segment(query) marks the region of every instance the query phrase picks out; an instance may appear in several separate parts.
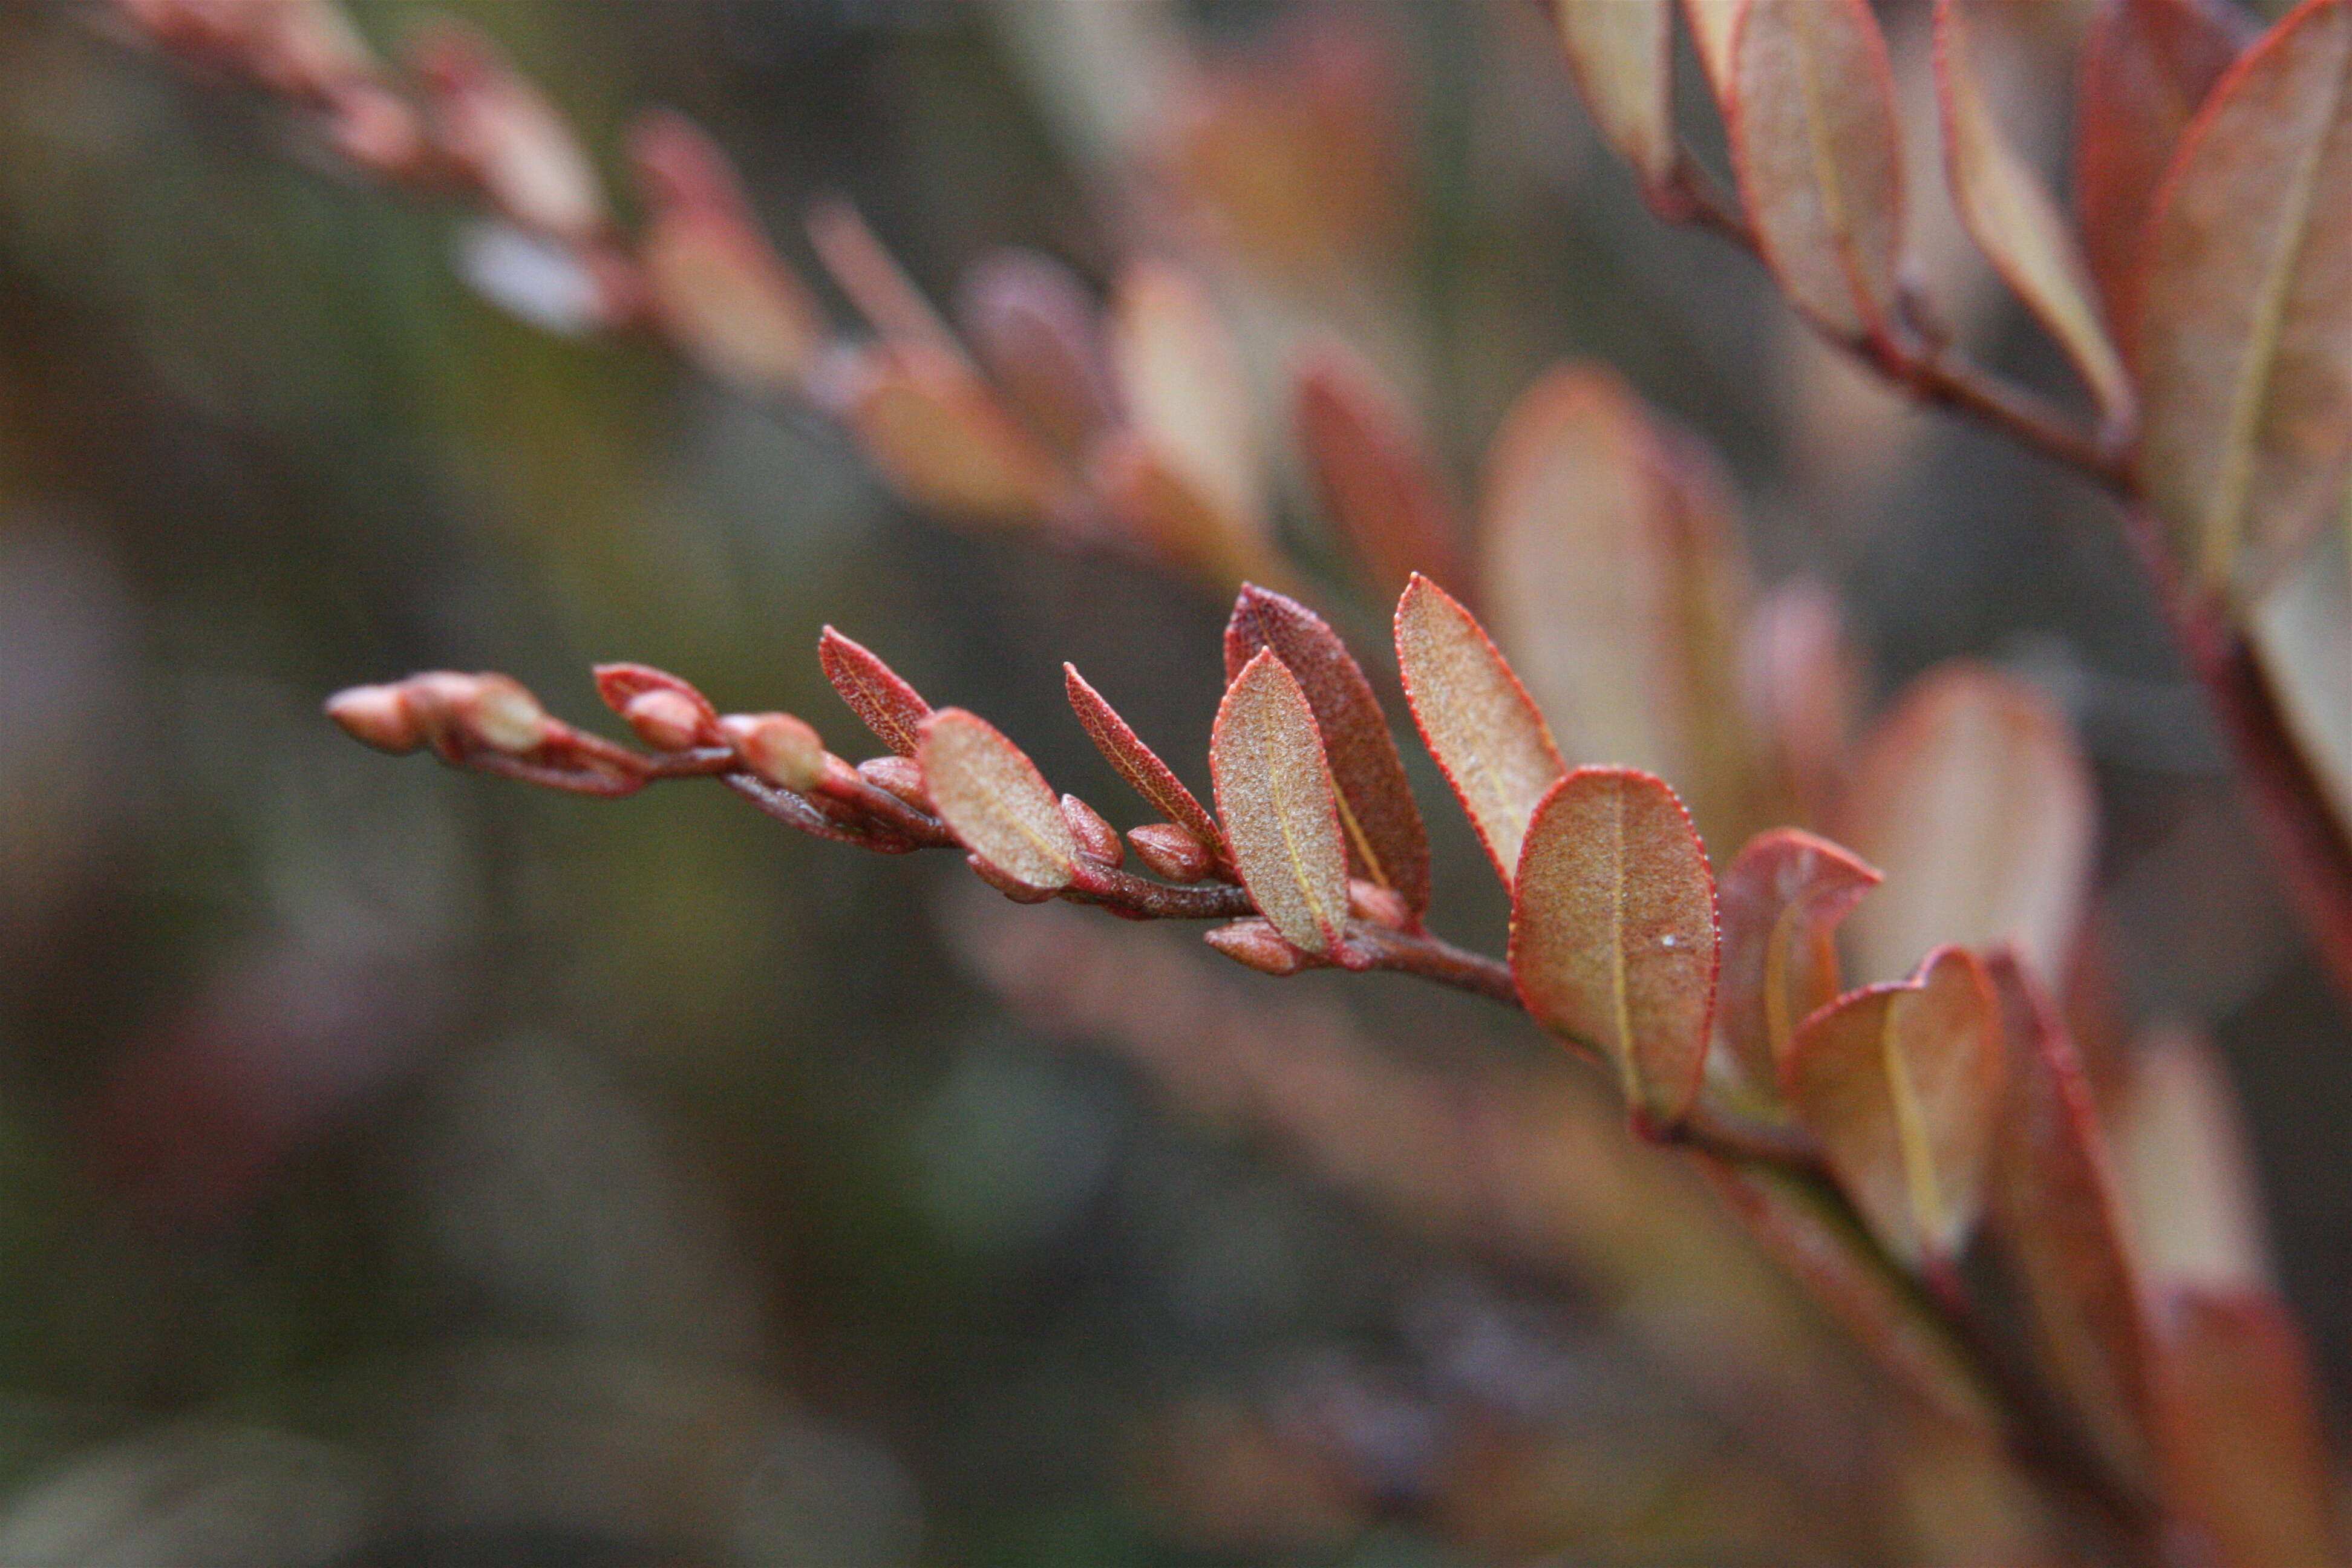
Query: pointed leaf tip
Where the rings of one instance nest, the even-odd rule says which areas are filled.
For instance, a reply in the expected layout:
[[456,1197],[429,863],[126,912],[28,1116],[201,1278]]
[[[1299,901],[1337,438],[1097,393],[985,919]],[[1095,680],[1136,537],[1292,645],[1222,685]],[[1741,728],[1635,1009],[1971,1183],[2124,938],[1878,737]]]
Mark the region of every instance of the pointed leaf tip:
[[1034,890],[1050,891],[1068,885],[1076,870],[1078,847],[1057,797],[1028,757],[988,721],[964,710],[946,709],[929,715],[921,724],[918,759],[937,813],[967,848],[1013,881]]
[[1407,703],[1429,749],[1452,785],[1507,889],[1515,877],[1528,823],[1543,796],[1568,770],[1547,723],[1499,651],[1469,612],[1432,581],[1415,573],[1399,603],[1393,624]]
[[1352,866],[1364,879],[1398,893],[1416,916],[1428,908],[1431,864],[1425,830],[1386,719],[1366,675],[1339,637],[1317,614],[1285,595],[1244,583],[1226,630],[1224,649],[1228,679],[1234,679],[1259,651],[1270,649],[1297,681],[1313,712],[1327,754]]
[[1099,752],[1141,797],[1213,851],[1222,854],[1224,840],[1213,818],[1163,760],[1155,753],[1071,664],[1065,663],[1066,691],[1072,709]]
[[1649,1127],[1661,1131],[1680,1123],[1696,1098],[1707,1047],[1717,977],[1717,934],[1715,889],[1704,848],[1679,799],[1660,779],[1635,770],[1586,766],[1569,773],[1546,795],[1530,822],[1517,874],[1510,941],[1511,970],[1530,1013],[1550,1031],[1597,1050],[1617,1068],[1631,1109]]
[[920,745],[922,724],[933,710],[914,689],[871,651],[826,625],[820,637],[819,654],[821,668],[844,701],[879,740],[900,756],[915,757]]
[[1331,953],[1342,940],[1348,908],[1348,862],[1338,803],[1313,711],[1297,679],[1271,649],[1261,649],[1234,677],[1219,709],[1213,734],[1211,763],[1217,805],[1238,874],[1262,913],[1293,945],[1318,956]]

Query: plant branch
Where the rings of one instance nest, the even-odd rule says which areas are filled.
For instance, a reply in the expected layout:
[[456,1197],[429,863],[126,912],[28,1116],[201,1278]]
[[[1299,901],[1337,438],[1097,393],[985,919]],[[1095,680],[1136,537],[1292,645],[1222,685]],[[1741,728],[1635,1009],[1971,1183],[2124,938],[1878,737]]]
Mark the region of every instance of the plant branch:
[[1410,933],[1359,919],[1349,924],[1339,965],[1356,971],[1388,971],[1408,973],[1482,995],[1517,1010],[1524,1006],[1507,963],[1464,949],[1423,933]]

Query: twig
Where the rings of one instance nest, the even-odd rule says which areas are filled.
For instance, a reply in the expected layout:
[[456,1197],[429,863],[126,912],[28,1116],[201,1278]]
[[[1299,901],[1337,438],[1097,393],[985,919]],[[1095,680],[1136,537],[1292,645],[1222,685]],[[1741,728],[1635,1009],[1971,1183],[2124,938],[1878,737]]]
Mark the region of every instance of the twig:
[[1524,1006],[1508,966],[1501,961],[1455,946],[1424,933],[1410,933],[1360,920],[1349,922],[1339,963],[1342,967],[1359,971],[1379,970],[1410,973],[1490,998],[1516,1010]]

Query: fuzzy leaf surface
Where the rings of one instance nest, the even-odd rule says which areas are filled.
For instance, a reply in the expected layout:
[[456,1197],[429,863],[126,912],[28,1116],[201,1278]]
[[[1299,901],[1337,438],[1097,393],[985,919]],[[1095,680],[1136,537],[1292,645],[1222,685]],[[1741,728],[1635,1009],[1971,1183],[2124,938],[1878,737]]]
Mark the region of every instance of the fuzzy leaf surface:
[[1828,331],[1850,341],[1886,334],[1895,323],[1904,237],[1901,137],[1885,43],[1866,0],[1744,0],[1733,37],[1729,131],[1740,191],[1765,260],[1792,304]]
[[2210,90],[2239,55],[2252,26],[2227,0],[2105,0],[2085,44],[2075,114],[2074,194],[2085,256],[2107,303],[2109,321],[2120,323],[2135,319],[2130,289],[2141,258],[2140,247],[2162,177],[2181,133]]
[[1259,651],[1271,650],[1296,679],[1309,703],[1321,735],[1353,868],[1367,879],[1399,894],[1416,916],[1427,908],[1430,891],[1430,860],[1425,828],[1409,785],[1393,736],[1367,677],[1338,635],[1315,613],[1286,595],[1244,583],[1225,632],[1224,657],[1228,680],[1234,680]]
[[2086,764],[2065,720],[2036,687],[1981,664],[1952,659],[1921,676],[1864,738],[1849,792],[1837,816],[1838,837],[1886,874],[1885,889],[1858,910],[1847,928],[1856,979],[1871,982],[1901,977],[1928,950],[1947,941],[1983,950],[2013,941],[2042,976],[2063,974],[2078,928],[2095,826],[2094,799]]
[[2341,1568],[2346,1562],[2336,1503],[2336,1489],[2307,1354],[2290,1311],[2267,1291],[2189,1287],[2170,1293],[2157,1304],[2155,1316],[2167,1477],[2170,1499],[2200,1536],[2215,1568]]
[[1075,713],[1100,752],[1137,793],[1169,819],[1213,849],[1222,847],[1223,839],[1213,816],[1171,770],[1071,665],[1065,663],[1066,694]]
[[1914,1268],[1955,1258],[1980,1211],[2003,1072],[2003,1041],[1998,1006],[1981,963],[1964,949],[1945,948],[1930,955],[1912,980],[1853,992],[1806,1020],[1800,1029],[1786,1069],[1790,1100],[1816,1136],[1840,1184],[1890,1253]]
[[1661,779],[1629,768],[1584,767],[1569,773],[1548,792],[1530,821],[1517,873],[1509,950],[1513,975],[1530,1014],[1553,1033],[1594,1049],[1615,1068],[1636,1121],[1655,1131],[1680,1123],[1696,1098],[1707,1047],[1717,976],[1717,942],[1715,889],[1702,845],[1681,802]]
[[1296,386],[1295,415],[1302,446],[1327,511],[1339,531],[1385,592],[1400,592],[1415,571],[1458,584],[1462,580],[1455,508],[1446,496],[1427,447],[1363,365],[1328,347],[1302,366]]
[[1837,997],[1840,988],[1834,931],[1858,901],[1883,879],[1877,870],[1827,839],[1793,828],[1774,828],[1753,837],[1735,857],[1720,879],[1722,945],[1717,1028],[1746,1091],[1769,1101],[1778,1099],[1782,1072],[1801,1023]]
[[923,722],[933,711],[920,695],[872,651],[827,626],[822,630],[818,657],[823,670],[843,701],[896,754],[914,758],[919,750]]
[[1551,8],[1562,47],[1580,95],[1604,142],[1648,184],[1663,180],[1675,163],[1678,144],[1672,114],[1670,61],[1674,0],[1612,0],[1602,5],[1585,0],[1552,0]]
[[2154,1452],[2149,1394],[2150,1359],[2138,1278],[2126,1242],[2108,1155],[2079,1059],[2047,996],[2012,953],[2000,951],[1987,963],[2001,1011],[2008,1061],[2003,1102],[1988,1194],[1988,1226],[2004,1272],[2020,1293],[2034,1348],[2053,1385],[2101,1455],[2118,1474],[2142,1488],[2152,1486]]
[[1529,820],[1544,796],[1567,770],[1545,721],[1508,665],[1474,617],[1440,587],[1416,574],[1402,597],[1395,616],[1396,643],[1406,698],[1424,741],[1454,789],[1507,889],[1515,878]]
[[1211,761],[1216,802],[1237,871],[1261,912],[1288,942],[1311,954],[1328,955],[1339,945],[1348,912],[1348,854],[1335,791],[1313,710],[1300,683],[1272,649],[1263,649],[1236,674],[1222,701],[1213,731]]
[[2250,599],[2297,565],[2315,532],[2335,513],[2352,447],[2352,0],[2306,0],[2232,67],[2181,137],[2148,227],[2133,355],[2145,412],[2137,472],[2184,566],[2208,587],[2233,587]]
[[1068,885],[1076,866],[1077,846],[1056,796],[1028,757],[984,719],[958,708],[936,712],[923,722],[918,756],[936,812],[967,847],[1010,878],[1034,889],[1051,890]]
[[1972,238],[2003,279],[2063,346],[2107,420],[2126,426],[2135,415],[2131,381],[2103,320],[2095,284],[2068,223],[2040,176],[2011,145],[1979,74],[1973,50],[1972,0],[1936,0],[1935,65],[1949,184],[1958,214]]

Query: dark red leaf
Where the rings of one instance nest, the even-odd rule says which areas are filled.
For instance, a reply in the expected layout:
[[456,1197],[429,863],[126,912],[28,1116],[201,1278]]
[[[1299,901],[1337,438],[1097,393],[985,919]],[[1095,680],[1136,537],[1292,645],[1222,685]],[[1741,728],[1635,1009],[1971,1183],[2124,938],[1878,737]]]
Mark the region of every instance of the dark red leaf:
[[821,633],[819,650],[821,668],[845,702],[879,740],[900,756],[915,757],[921,744],[921,725],[933,710],[916,690],[871,651],[828,626]]

